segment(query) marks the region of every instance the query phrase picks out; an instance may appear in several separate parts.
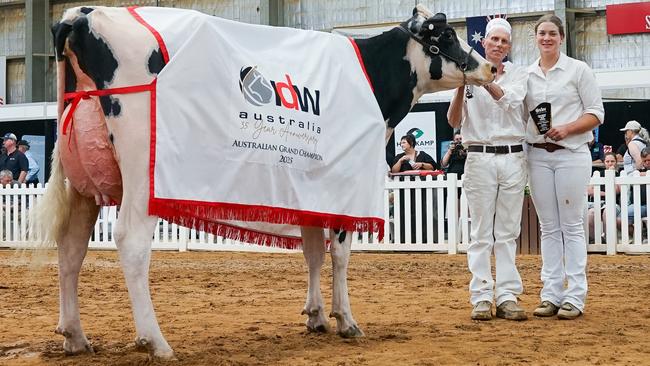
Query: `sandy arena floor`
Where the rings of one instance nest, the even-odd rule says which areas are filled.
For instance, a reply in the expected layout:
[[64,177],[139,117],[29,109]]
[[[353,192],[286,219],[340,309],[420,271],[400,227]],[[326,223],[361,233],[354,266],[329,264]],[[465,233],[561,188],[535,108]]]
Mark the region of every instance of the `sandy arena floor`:
[[[422,254],[352,254],[349,282],[354,316],[367,335],[363,339],[345,340],[333,334],[308,334],[304,326],[304,316],[300,315],[306,291],[306,267],[301,254],[181,253],[156,252],[153,256],[151,274],[153,300],[163,332],[177,353],[178,365],[553,365],[564,364],[593,365],[650,365],[650,256],[589,256],[589,296],[586,314],[577,320],[537,319],[517,323],[499,319],[482,323],[470,321],[467,285],[469,276],[464,255]],[[80,289],[82,323],[96,351],[95,355],[65,357],[62,350],[62,337],[53,333],[58,317],[58,287],[55,264],[50,264],[36,271],[30,269],[25,258],[13,251],[0,251],[0,365],[129,365],[149,363],[147,354],[136,351],[133,341],[135,336],[126,288],[115,252],[90,252],[82,269]],[[538,301],[540,257],[524,256],[517,258],[526,289],[520,300],[530,315]],[[329,258],[323,270],[323,290],[328,311],[331,297]]]

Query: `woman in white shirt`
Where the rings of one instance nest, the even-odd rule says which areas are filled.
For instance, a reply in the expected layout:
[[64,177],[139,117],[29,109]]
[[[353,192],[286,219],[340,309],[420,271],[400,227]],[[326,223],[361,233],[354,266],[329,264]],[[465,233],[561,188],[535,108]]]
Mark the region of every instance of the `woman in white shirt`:
[[[591,155],[587,144],[592,138],[592,130],[604,121],[604,110],[598,86],[593,72],[584,62],[571,58],[560,52],[560,47],[565,38],[564,28],[560,19],[552,14],[541,16],[535,27],[535,38],[541,57],[528,67],[529,77],[525,104],[530,114],[527,122],[528,162],[531,192],[540,222],[542,262],[541,278],[543,282],[540,305],[533,313],[537,316],[552,316],[557,314],[559,319],[574,319],[583,313],[587,291],[586,268],[587,258],[586,241],[583,226],[583,209],[586,203],[586,191],[591,172]],[[564,280],[568,281],[568,289],[564,289]]]

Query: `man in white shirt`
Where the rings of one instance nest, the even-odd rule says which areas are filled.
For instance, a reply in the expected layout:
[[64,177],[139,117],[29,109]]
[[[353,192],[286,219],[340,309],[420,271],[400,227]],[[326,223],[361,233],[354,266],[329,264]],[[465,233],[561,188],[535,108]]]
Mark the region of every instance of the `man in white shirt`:
[[[511,26],[504,18],[494,18],[487,24],[485,37],[482,41],[487,59],[497,67],[496,81],[473,91],[473,97],[464,97],[463,87],[458,88],[448,111],[449,124],[454,128],[460,127],[468,154],[465,166],[463,185],[467,198],[472,222],[471,229],[471,242],[467,252],[469,268],[472,274],[470,286],[472,309],[471,318],[475,320],[490,320],[492,316],[492,304],[496,298],[497,311],[495,316],[511,320],[526,320],[527,315],[517,302],[517,296],[523,292],[522,281],[515,264],[516,240],[520,232],[521,210],[527,176],[526,159],[522,144],[525,138],[525,127],[522,115],[528,75],[525,69],[503,60],[511,49]],[[490,259],[494,249],[496,264],[496,287],[492,276]]]

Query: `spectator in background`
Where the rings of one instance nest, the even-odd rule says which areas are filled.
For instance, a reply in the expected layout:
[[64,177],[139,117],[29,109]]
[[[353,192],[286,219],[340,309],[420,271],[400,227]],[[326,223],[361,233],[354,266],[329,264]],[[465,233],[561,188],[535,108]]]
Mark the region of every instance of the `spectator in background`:
[[624,164],[624,171],[626,175],[631,175],[632,172],[643,167],[641,155],[640,153],[650,142],[650,137],[647,130],[641,127],[639,122],[633,120],[627,122],[624,128],[620,129],[620,131],[624,131],[627,144],[627,151],[624,156],[623,160]]
[[4,187],[10,186],[16,183],[13,178],[13,173],[10,171],[5,169],[0,171],[0,186],[1,184],[3,188]]
[[[518,303],[518,296],[523,292],[523,284],[515,262],[517,245],[516,240],[519,235],[525,185],[527,181],[526,158],[522,145],[525,135],[525,125],[522,120],[528,75],[526,69],[504,60],[511,49],[512,26],[504,18],[495,18],[488,22],[482,42],[487,58],[497,69],[495,81],[481,88],[474,88],[473,98],[466,97],[462,86],[456,89],[447,114],[451,128],[462,128],[464,143],[468,152],[465,164],[463,183],[472,220],[470,237],[471,241],[467,252],[468,266],[472,276],[469,286],[472,309],[471,320],[492,320],[492,304],[496,302],[496,317],[512,320],[526,320],[527,316],[524,310]],[[496,283],[492,274],[491,255],[494,251],[496,274]]]
[[623,162],[624,160],[624,155],[626,154],[627,150],[627,143],[630,142],[626,139],[628,138],[626,136],[625,139],[624,143],[619,146],[616,151],[616,156],[617,162]]
[[38,173],[40,169],[38,163],[32,155],[30,151],[29,152],[30,146],[29,141],[24,140],[20,140],[17,144],[17,148],[25,155],[28,160],[29,169],[27,175],[25,179],[25,183],[30,184],[35,184],[39,183],[38,177]]
[[[404,152],[396,156],[391,169],[392,174],[412,170],[434,170],[438,169],[438,164],[430,155],[425,152],[415,150],[416,140],[414,136],[410,134],[400,137],[400,145]],[[422,240],[425,241],[437,232],[437,228],[434,224],[434,233],[427,233],[427,216],[426,209],[422,210],[422,218],[420,222],[416,219],[416,206],[424,207],[427,197],[425,188],[421,190],[421,202],[415,200],[416,189],[410,189],[410,213],[412,218],[410,227],[411,239],[411,243],[417,243],[417,226],[421,226]],[[399,230],[401,239],[405,241],[407,228],[404,223]],[[402,219],[402,224],[405,216],[405,205],[400,205],[398,213]],[[399,190],[399,196],[400,202],[405,202],[405,197],[404,190]],[[410,180],[412,177],[399,177],[403,180]],[[436,213],[433,213],[433,220],[437,218]]]
[[462,143],[462,137],[460,133],[455,133],[452,141],[449,145],[448,149],[443,158],[441,162],[442,167],[446,169],[446,173],[454,173],[458,175],[458,178],[461,178],[464,172],[464,167],[467,156],[467,152]]
[[596,141],[596,133],[594,129],[592,132],[593,137],[592,139],[588,144],[591,154],[591,158],[593,163],[602,163],[604,160],[605,152],[604,154],[603,144],[599,142]]
[[432,157],[425,152],[415,150],[416,140],[414,136],[410,134],[400,137],[400,145],[404,152],[396,156],[390,172],[395,173],[411,170],[434,170],[438,169],[438,165]]
[[25,182],[25,179],[29,170],[29,164],[27,159],[24,154],[17,149],[16,145],[17,139],[15,134],[11,133],[6,133],[3,138],[3,147],[5,147],[7,151],[4,155],[0,156],[0,170],[6,169],[11,171],[13,175],[13,179],[17,181],[21,184]]
[[[650,168],[650,147],[645,147],[640,153],[640,157],[642,165],[638,170],[641,176],[644,176],[648,174],[647,172]],[[646,191],[645,187],[641,187],[640,194],[640,200],[639,204],[641,209],[641,217],[646,217],[647,211],[647,202]],[[628,206],[627,216],[628,214],[628,232],[633,231],[634,217],[634,202],[630,202],[632,203]],[[622,228],[621,214],[620,209],[617,212],[617,217],[616,222],[618,229]],[[606,217],[603,211],[603,221],[604,225],[607,222]],[[617,185],[617,192],[619,192],[619,188]],[[618,202],[620,203],[620,199]]]
[[[647,175],[650,168],[650,147],[645,147],[640,153],[641,167],[637,169],[642,176]],[[647,217],[647,206],[646,187],[642,186],[640,190],[640,213],[641,217]],[[634,218],[634,204],[630,204],[628,207],[628,223],[630,227],[630,232],[633,228]],[[620,217],[619,220],[619,227],[620,225]]]
[[[596,211],[601,215],[603,225],[606,221],[605,208],[605,192],[602,188],[600,192],[601,202],[600,207],[595,207],[594,200],[594,187],[590,184],[587,189],[588,199],[588,225],[589,239],[591,240],[595,239],[595,235],[602,235],[602,233],[595,233],[595,228],[594,224]],[[605,154],[604,160],[605,170],[612,170],[618,172],[616,157],[616,153],[611,152]],[[617,184],[615,189],[616,195],[616,212],[617,216],[620,215],[620,186]]]

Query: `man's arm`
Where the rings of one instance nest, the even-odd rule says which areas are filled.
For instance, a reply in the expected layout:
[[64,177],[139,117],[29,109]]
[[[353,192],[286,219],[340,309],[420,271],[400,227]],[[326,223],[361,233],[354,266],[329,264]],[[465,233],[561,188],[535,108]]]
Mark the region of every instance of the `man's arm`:
[[484,87],[496,102],[496,104],[506,111],[516,110],[520,106],[523,104],[527,91],[528,75],[527,69],[522,67],[510,70],[514,74],[511,81],[502,86],[494,82],[486,85]]
[[19,175],[18,182],[21,184],[25,182],[25,179],[29,170],[29,165],[27,157],[23,154],[21,153],[17,156],[20,169],[20,173]]
[[462,86],[456,89],[455,94],[451,101],[450,106],[448,110],[447,116],[449,125],[453,128],[456,129],[460,127],[462,122],[463,114],[464,93],[464,89]]
[[448,149],[444,156],[441,162],[441,166],[444,168],[446,168],[449,164],[451,159],[452,153],[452,145],[450,144]]

